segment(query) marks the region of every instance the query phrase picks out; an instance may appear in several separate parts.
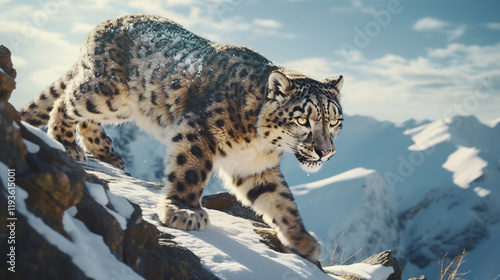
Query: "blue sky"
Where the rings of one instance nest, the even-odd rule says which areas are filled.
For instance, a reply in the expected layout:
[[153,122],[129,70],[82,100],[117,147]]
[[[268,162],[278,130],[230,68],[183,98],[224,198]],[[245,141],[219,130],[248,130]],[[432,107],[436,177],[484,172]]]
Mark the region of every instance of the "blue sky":
[[253,48],[274,62],[320,79],[341,74],[345,77],[342,100],[345,113],[373,116],[378,119],[399,122],[409,119],[440,119],[459,114],[473,114],[484,120],[500,118],[500,1],[487,1],[373,0],[335,0],[331,1],[303,0],[169,0],[89,0],[85,1],[63,0],[0,0],[0,43],[12,49],[14,66],[18,70],[17,89],[10,100],[18,109],[65,72],[77,59],[80,46],[88,32],[101,21],[124,14],[140,13],[162,15],[180,23],[190,30],[216,42],[242,45]]

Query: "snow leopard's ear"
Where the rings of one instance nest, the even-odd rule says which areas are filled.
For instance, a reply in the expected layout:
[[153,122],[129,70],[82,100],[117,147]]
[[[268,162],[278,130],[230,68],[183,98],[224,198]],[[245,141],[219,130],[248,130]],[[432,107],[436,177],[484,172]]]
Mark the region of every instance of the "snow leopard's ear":
[[335,95],[337,95],[340,91],[343,85],[344,79],[342,75],[339,76],[334,78],[329,78],[324,81],[325,85],[333,91],[335,92]]
[[280,71],[273,71],[270,75],[268,81],[268,91],[267,98],[270,100],[275,100],[279,102],[283,100],[289,91],[294,88],[293,82]]

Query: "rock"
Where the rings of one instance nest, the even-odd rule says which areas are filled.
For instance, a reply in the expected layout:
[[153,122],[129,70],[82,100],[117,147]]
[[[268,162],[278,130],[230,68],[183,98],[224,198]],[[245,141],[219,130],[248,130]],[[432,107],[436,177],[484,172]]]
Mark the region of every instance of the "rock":
[[1,45],[0,46],[0,100],[4,101],[8,101],[12,92],[15,88],[16,85],[14,80],[17,74],[13,66],[11,59],[11,53],[5,46]]
[[[402,269],[396,259],[392,256],[392,252],[390,251],[386,251],[376,254],[375,254],[362,261],[362,263],[370,264],[375,265],[379,264],[385,266],[390,266],[394,269],[394,273],[390,274],[387,280],[401,280],[402,274]],[[347,280],[362,280],[365,279],[360,277],[357,275],[349,274],[345,274],[340,276]]]
[[392,266],[394,270],[394,273],[390,275],[388,279],[386,280],[401,280],[402,274],[402,269],[396,258],[393,257],[392,253],[393,252],[389,250],[371,256],[368,258],[362,261],[362,263],[373,264],[380,264],[384,266]]
[[221,211],[229,214],[235,216],[251,220],[262,223],[264,223],[261,217],[256,214],[251,208],[244,206],[232,195],[226,192],[227,193],[220,193],[212,195],[209,195],[202,197],[202,205],[207,208]]
[[[59,249],[45,240],[46,239],[30,226],[24,216],[18,214],[16,222],[16,234],[15,253],[17,256],[15,264],[15,272],[8,271],[5,265],[8,259],[5,253],[10,251],[10,245],[4,240],[0,240],[0,260],[2,263],[2,269],[0,269],[0,279],[11,279],[15,280],[34,279],[59,279],[63,274],[66,279],[88,279],[83,272],[74,264],[69,256],[61,253]],[[0,218],[2,222],[7,220],[8,215],[5,207],[1,207],[0,212]],[[0,205],[7,205],[7,201],[6,192],[0,191]],[[8,234],[5,231],[6,227],[2,225],[0,232],[4,237]]]
[[[69,159],[63,152],[50,148],[22,125],[16,110],[7,101],[12,91],[15,87],[14,78],[16,73],[10,60],[10,52],[4,47],[0,45],[0,67],[4,70],[0,71],[0,162],[15,173],[15,183],[20,186],[30,194],[26,200],[28,210],[36,215],[58,232],[67,237],[62,225],[62,216],[65,210],[79,201],[83,187],[84,173],[83,169]],[[4,206],[8,205],[16,195],[16,189],[12,188],[12,193],[0,191],[0,218],[3,224],[8,218],[12,218],[15,225],[15,243],[7,243],[6,237],[11,234],[4,225],[0,229],[0,252],[6,252],[13,251],[16,257],[8,257],[14,261],[15,266],[11,266],[15,273],[2,268],[0,274],[0,279],[56,279],[63,275],[69,279],[88,279],[82,271],[74,265],[70,257],[61,253],[57,247],[50,243],[29,224],[26,217]],[[39,146],[39,152],[35,154],[28,153],[24,139]],[[0,262],[6,265],[8,255],[1,253]],[[0,188],[7,189],[6,182],[2,181]]]

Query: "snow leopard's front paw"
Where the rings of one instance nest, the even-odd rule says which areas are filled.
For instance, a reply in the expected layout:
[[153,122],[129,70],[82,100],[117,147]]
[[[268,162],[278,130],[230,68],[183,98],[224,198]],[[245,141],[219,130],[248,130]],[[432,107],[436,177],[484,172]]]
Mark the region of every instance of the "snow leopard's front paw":
[[162,223],[166,226],[183,230],[203,230],[207,228],[209,223],[208,215],[205,210],[201,208],[197,208],[185,206],[173,201],[173,200],[164,198],[162,203],[160,203],[159,208],[159,218]]
[[121,156],[118,153],[114,152],[108,152],[110,153],[102,154],[98,154],[97,157],[100,160],[110,164],[114,166],[123,170],[125,167],[125,162]]
[[305,231],[304,231],[289,238],[291,249],[291,251],[309,260],[313,263],[317,261],[321,253],[321,247],[319,243],[315,238]]
[[73,144],[65,146],[66,152],[70,155],[73,160],[78,161],[86,161],[87,159],[85,151],[79,146],[75,143],[73,143]]

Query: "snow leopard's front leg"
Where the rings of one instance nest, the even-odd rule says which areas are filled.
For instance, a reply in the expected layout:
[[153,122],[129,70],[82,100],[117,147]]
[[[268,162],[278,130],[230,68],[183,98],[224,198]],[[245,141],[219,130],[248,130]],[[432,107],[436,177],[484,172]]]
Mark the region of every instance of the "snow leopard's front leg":
[[321,250],[320,245],[306,230],[300,218],[296,204],[289,188],[279,168],[276,167],[255,175],[242,177],[234,175],[229,176],[233,181],[224,180],[232,186],[232,191],[241,202],[251,207],[257,213],[263,216],[264,221],[270,225],[278,229],[278,235],[281,241],[292,251],[314,262],[319,256]]
[[165,188],[164,193],[160,199],[159,208],[159,217],[161,222],[167,226],[184,230],[203,230],[207,227],[209,222],[207,212],[201,208],[201,196],[212,169],[213,160],[213,156],[215,152],[213,141],[204,133],[205,131],[193,117],[185,118],[177,124],[173,130],[175,132],[167,146],[168,146],[165,175]]

